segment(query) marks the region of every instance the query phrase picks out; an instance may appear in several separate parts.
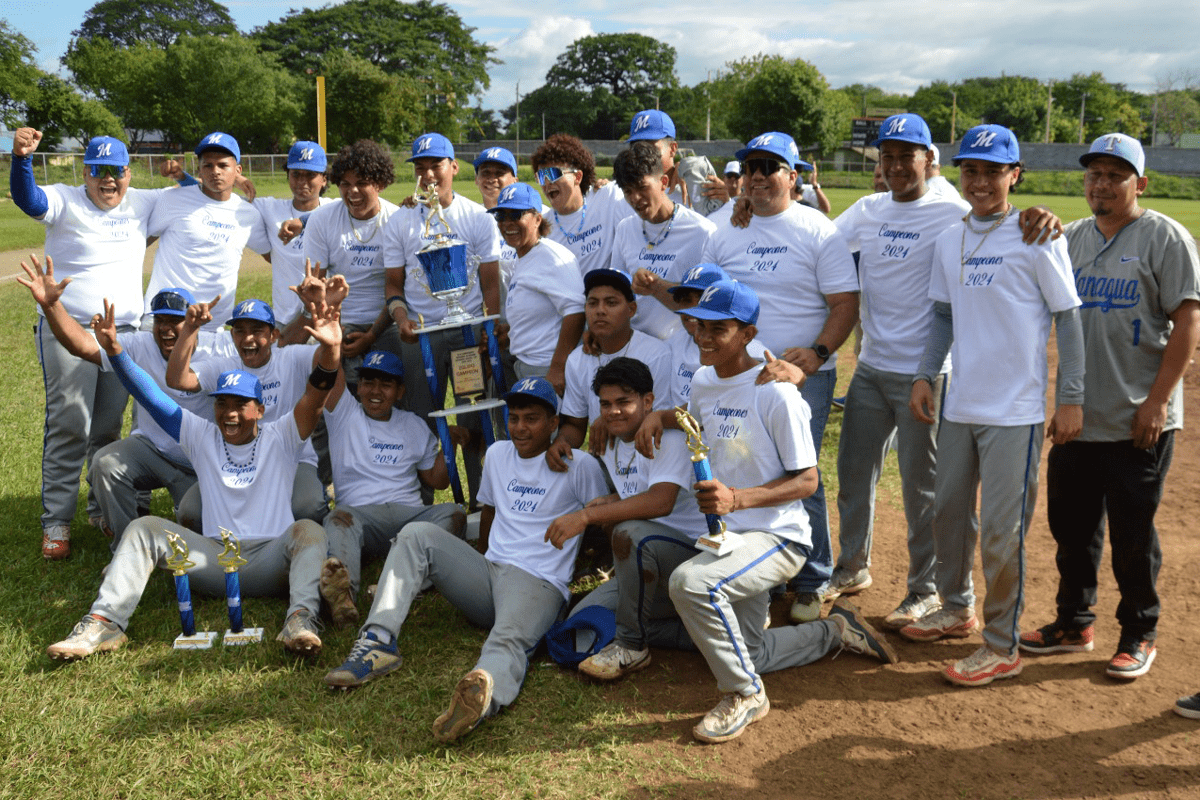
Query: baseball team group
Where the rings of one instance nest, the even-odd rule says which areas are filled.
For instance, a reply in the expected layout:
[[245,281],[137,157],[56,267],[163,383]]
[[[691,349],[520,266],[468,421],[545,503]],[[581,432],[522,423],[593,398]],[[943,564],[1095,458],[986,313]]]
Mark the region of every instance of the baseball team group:
[[[113,554],[92,607],[48,656],[68,661],[119,648],[149,579],[185,543],[197,592],[224,595],[223,531],[241,540],[243,593],[289,598],[279,641],[305,657],[321,651],[321,617],[360,629],[346,661],[323,678],[331,688],[354,688],[402,667],[400,633],[415,598],[433,587],[487,635],[477,663],[456,685],[432,735],[453,742],[516,700],[532,655],[544,641],[556,661],[605,682],[648,667],[653,647],[698,650],[714,676],[721,699],[692,729],[700,742],[733,740],[771,708],[761,676],[845,650],[893,664],[898,657],[880,628],[916,642],[981,635],[977,651],[943,669],[946,680],[969,688],[1020,675],[1023,657],[1094,650],[1100,562],[1107,540],[1119,597],[1108,677],[1127,682],[1147,673],[1156,658],[1161,552],[1154,521],[1182,418],[1182,378],[1200,338],[1200,260],[1184,226],[1138,203],[1148,183],[1142,144],[1121,132],[1098,137],[1080,157],[1090,217],[1064,225],[1048,208],[1013,206],[1024,168],[1015,134],[998,124],[972,127],[957,146],[958,188],[939,174],[941,157],[921,116],[903,112],[882,122],[875,191],[830,220],[828,201],[790,134],[762,132],[718,173],[705,158],[680,157],[670,116],[652,109],[635,115],[609,181],[598,179],[594,156],[575,136],[551,135],[530,158],[538,186],[522,183],[511,151],[488,147],[472,163],[482,204],[453,191],[460,164],[447,137],[426,132],[410,148],[420,201],[382,199],[395,177],[391,152],[365,138],[329,157],[317,142],[298,141],[287,156],[288,198],[256,197],[233,136],[214,131],[196,145],[197,178],[168,161],[161,170],[179,185],[153,191],[130,188],[129,154],[120,139],[97,136],[87,145],[83,186],[36,184],[31,161],[42,134],[27,127],[14,132],[10,191],[18,207],[45,226],[45,252],[21,266],[39,315],[34,335],[46,391],[42,484],[43,557],[69,557],[81,472],[87,477],[89,522],[109,537]],[[460,302],[474,318],[498,314],[507,436],[484,448],[483,414],[462,414],[441,440],[429,414],[442,408],[453,359],[479,339],[469,326],[441,325],[448,306],[431,293],[418,256],[438,235],[466,244],[471,282]],[[890,450],[898,459],[910,564],[895,609],[873,625],[848,598],[870,586],[876,486]],[[1046,493],[1059,577],[1056,618],[1023,626],[1026,538],[1034,513],[1043,441],[1050,440]],[[834,556],[818,459],[829,414],[843,415],[836,456],[839,545]],[[572,605],[571,590],[585,533],[611,551],[609,578]],[[236,298],[239,265],[247,247],[271,262],[272,298]],[[431,502],[450,482],[444,442],[458,452],[469,486],[469,505]],[[845,398],[834,398],[838,350],[854,334],[857,359]],[[363,563],[384,562],[366,617],[359,617]],[[168,489],[175,519],[149,515],[151,491]],[[771,625],[770,600],[787,594],[791,624]],[[1058,363],[1053,402],[1047,403],[1050,331]],[[1200,720],[1199,694],[1178,699],[1177,713]],[[978,551],[986,587],[978,613],[972,573]],[[135,399],[133,433],[119,437],[129,394]],[[143,292],[142,261],[157,239],[152,276]]]

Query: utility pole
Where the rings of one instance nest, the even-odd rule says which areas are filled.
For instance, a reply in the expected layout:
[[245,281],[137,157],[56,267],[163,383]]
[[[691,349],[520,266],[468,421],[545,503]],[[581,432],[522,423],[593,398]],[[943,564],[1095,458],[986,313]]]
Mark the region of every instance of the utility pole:
[[953,143],[956,139],[956,123],[957,101],[957,94],[956,90],[951,90],[952,96],[952,113],[950,135],[950,142]]
[[711,70],[707,70],[706,87],[706,141],[711,141],[711,98],[710,94]]
[[1052,78],[1048,82],[1048,92],[1046,112],[1045,139],[1046,144],[1050,144],[1051,128],[1052,103],[1053,99],[1052,92],[1054,82]]
[[1079,126],[1079,144],[1084,144],[1084,131],[1085,117],[1086,99],[1088,95],[1087,91],[1082,93]]
[[515,155],[519,165],[520,151],[520,102],[519,79],[516,84],[516,111],[515,115],[516,131],[516,151]]

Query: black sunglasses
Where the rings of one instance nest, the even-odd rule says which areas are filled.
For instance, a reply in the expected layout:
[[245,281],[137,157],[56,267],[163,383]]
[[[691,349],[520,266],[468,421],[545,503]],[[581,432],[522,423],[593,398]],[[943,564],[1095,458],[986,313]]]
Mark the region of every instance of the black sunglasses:
[[186,300],[182,295],[172,292],[160,292],[152,299],[151,306],[151,311],[156,313],[162,311],[167,311],[186,312],[188,304]]
[[784,169],[790,171],[790,167],[785,163],[779,160],[770,158],[754,158],[743,161],[743,172],[748,175],[760,172],[764,177],[768,177],[774,174],[777,170]]
[[89,172],[91,177],[96,178],[101,178],[107,176],[111,177],[116,180],[122,179],[126,168],[124,166],[89,164]]
[[498,222],[506,222],[519,221],[524,214],[530,213],[531,209],[497,209],[492,212]]

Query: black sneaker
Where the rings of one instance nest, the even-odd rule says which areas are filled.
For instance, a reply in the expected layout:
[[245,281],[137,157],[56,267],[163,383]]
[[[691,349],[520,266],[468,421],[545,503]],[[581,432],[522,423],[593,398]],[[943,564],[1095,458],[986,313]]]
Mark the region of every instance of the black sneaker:
[[1130,640],[1121,642],[1116,653],[1110,661],[1106,669],[1106,674],[1111,677],[1124,680],[1130,680],[1146,674],[1149,670],[1156,656],[1156,648],[1154,642],[1149,640]]
[[1180,715],[1187,718],[1200,720],[1200,692],[1191,696],[1183,697],[1179,698],[1174,707],[1175,712]]
[[1055,622],[1034,631],[1021,634],[1019,644],[1021,650],[1035,654],[1046,654],[1058,652],[1091,652],[1094,648],[1094,626],[1090,625],[1082,629],[1075,629]]

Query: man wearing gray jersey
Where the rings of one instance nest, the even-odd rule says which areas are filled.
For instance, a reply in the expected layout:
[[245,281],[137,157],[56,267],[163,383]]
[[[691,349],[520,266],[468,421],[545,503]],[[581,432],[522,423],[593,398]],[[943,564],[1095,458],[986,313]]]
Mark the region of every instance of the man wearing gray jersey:
[[1182,378],[1200,338],[1200,267],[1193,237],[1182,225],[1154,211],[1140,207],[1137,198],[1146,190],[1145,155],[1138,140],[1122,134],[1108,134],[1095,140],[1083,156],[1085,197],[1094,216],[1067,226],[1070,258],[1080,299],[1086,353],[1085,394],[1082,431],[1077,440],[1051,448],[1047,472],[1049,525],[1058,547],[1056,561],[1060,576],[1055,622],[1021,636],[1020,649],[1033,653],[1092,651],[1099,566],[1107,517],[1114,575],[1121,595],[1116,614],[1121,630],[1117,650],[1105,670],[1110,677],[1128,681],[1148,672],[1155,657],[1156,628],[1160,607],[1156,584],[1162,553],[1153,521],[1172,456],[1174,431],[1182,427]]

